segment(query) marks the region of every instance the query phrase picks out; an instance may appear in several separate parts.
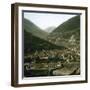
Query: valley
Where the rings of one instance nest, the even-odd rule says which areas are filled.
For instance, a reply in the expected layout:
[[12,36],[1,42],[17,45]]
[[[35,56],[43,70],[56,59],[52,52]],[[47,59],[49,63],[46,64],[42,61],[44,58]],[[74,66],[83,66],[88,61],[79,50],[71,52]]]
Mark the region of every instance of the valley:
[[47,28],[47,30],[50,29],[49,32],[46,32],[41,29],[30,21],[29,21],[26,19],[24,19],[24,77],[32,77],[49,76],[58,76],[75,75],[80,75],[80,16],[76,16],[66,21],[57,27],[53,27]]

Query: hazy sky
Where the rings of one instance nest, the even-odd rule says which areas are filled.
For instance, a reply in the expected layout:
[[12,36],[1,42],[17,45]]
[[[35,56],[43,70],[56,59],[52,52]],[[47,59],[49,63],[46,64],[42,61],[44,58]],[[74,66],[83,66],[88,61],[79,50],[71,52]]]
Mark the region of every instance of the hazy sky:
[[31,21],[39,27],[44,30],[47,28],[52,26],[57,27],[58,26],[69,19],[77,15],[65,14],[58,14],[44,13],[34,13],[28,12],[24,12],[24,18],[25,18]]

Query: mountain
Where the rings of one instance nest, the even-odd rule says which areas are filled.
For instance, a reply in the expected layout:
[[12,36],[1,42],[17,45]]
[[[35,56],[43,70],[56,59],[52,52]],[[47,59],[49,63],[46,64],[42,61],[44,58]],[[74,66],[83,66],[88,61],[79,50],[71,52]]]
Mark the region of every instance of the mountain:
[[52,26],[45,29],[45,31],[49,33],[50,33],[57,27]]
[[51,42],[57,45],[71,46],[69,45],[73,46],[77,44],[77,46],[80,42],[80,16],[79,15],[74,17],[73,17],[70,19],[66,21],[60,25],[54,30],[52,31],[54,32],[52,32],[48,35],[47,40],[49,40],[49,42]]
[[29,21],[26,19],[24,19],[24,44],[25,50],[23,51],[28,52],[38,50],[42,50],[42,49],[46,50],[55,49],[64,49],[65,47],[69,48],[67,47],[76,46],[74,47],[78,46],[79,48],[80,40],[80,16],[76,16],[66,21],[60,25],[50,33],[49,32],[49,36],[46,32],[43,31],[37,26],[30,21]]
[[24,29],[28,32],[32,33],[32,35],[36,36],[42,39],[46,39],[46,36],[47,38],[48,33],[42,30],[32,22],[31,21],[24,18]]
[[38,50],[39,51],[43,50],[47,50],[60,49],[64,49],[66,48],[62,46],[58,46],[51,43],[45,40],[40,38],[33,35],[29,32],[27,32],[26,28],[24,31],[24,52],[26,53],[30,52],[28,53]]

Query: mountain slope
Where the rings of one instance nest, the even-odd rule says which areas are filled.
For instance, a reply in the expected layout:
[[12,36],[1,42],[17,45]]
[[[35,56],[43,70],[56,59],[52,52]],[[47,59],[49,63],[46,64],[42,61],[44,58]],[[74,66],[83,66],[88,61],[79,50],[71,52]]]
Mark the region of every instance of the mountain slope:
[[73,44],[71,45],[75,44],[79,44],[80,40],[80,16],[76,16],[72,18],[63,23],[57,27],[54,31],[50,33],[47,39],[48,40],[51,42],[56,44],[57,45],[62,45],[67,46]]
[[24,19],[24,29],[28,32],[32,33],[32,35],[34,35],[40,38],[45,39],[46,39],[46,38],[48,34],[48,33],[40,29],[40,28],[30,21],[26,19]]
[[74,30],[76,28],[80,27],[80,16],[76,16],[66,21],[56,28],[52,33],[57,32],[63,32],[61,33]]
[[28,53],[38,50],[39,51],[43,50],[47,50],[60,49],[64,49],[66,48],[62,46],[58,46],[54,45],[47,41],[39,38],[33,35],[29,32],[26,31],[28,30],[24,30],[24,52],[26,53],[30,52]]

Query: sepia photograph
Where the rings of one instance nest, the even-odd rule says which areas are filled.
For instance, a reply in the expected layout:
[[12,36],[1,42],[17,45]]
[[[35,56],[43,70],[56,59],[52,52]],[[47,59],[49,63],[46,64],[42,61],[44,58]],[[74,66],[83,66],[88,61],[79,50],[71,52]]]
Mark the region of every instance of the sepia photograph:
[[24,14],[23,17],[24,43],[24,77],[32,77],[49,76],[57,76],[74,75],[79,75],[80,73],[80,14],[74,14],[54,13],[40,12],[24,11],[23,14]]

